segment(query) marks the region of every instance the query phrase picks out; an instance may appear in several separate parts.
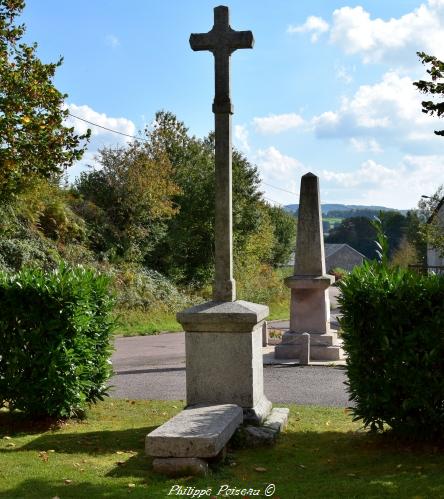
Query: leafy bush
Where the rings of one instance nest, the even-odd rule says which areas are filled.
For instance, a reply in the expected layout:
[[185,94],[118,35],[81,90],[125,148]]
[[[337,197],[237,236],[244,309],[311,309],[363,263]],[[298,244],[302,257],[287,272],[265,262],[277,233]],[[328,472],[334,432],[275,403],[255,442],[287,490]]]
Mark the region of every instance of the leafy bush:
[[83,267],[71,268],[64,265],[54,271],[46,273],[39,269],[25,269],[15,274],[0,273],[0,385],[0,407],[8,405],[11,410],[19,409],[33,416],[67,417],[82,414],[88,403],[103,399],[107,389],[104,385],[111,373],[109,358],[111,354],[110,335],[113,325],[109,317],[114,302],[108,291],[109,279]]
[[342,294],[339,300],[342,316],[340,323],[343,332],[344,348],[348,354],[347,365],[350,395],[355,404],[352,409],[355,419],[361,419],[365,426],[373,430],[382,430],[385,423],[399,433],[421,437],[433,436],[444,437],[444,276],[420,276],[400,268],[388,268],[382,265],[365,263],[362,267],[356,267],[353,272],[338,284]]
[[165,311],[170,311],[174,312],[182,309],[195,303],[196,300],[187,295],[186,293],[179,291],[172,281],[156,271],[141,267],[133,266],[125,268],[111,266],[104,272],[113,279],[113,284],[117,297],[117,306],[120,308],[129,309],[150,310],[160,308]]
[[335,277],[335,283],[337,283],[342,279],[348,274],[348,271],[340,267],[334,267],[327,272]]
[[28,266],[37,266],[46,269],[50,269],[55,267],[58,256],[55,250],[45,243],[44,240],[38,238],[30,239],[20,239],[13,238],[9,239],[0,239],[0,258],[8,268],[18,271],[23,267]]

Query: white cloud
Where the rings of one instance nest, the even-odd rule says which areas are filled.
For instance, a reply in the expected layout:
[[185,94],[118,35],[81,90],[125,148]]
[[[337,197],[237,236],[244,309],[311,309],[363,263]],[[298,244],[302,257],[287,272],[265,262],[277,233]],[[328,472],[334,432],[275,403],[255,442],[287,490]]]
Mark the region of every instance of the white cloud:
[[292,177],[297,177],[304,168],[302,163],[295,158],[285,155],[272,145],[266,149],[259,149],[255,156],[255,160],[260,170],[265,176],[287,181]]
[[309,16],[303,25],[295,26],[290,25],[287,30],[288,33],[312,33],[311,40],[314,44],[316,42],[321,34],[329,30],[329,25],[325,20],[320,17],[314,16]]
[[[78,117],[106,128],[130,135],[135,135],[136,128],[133,122],[126,118],[121,117],[117,118],[108,116],[104,113],[100,113],[85,105],[68,104],[67,106],[70,113]],[[93,126],[85,122],[69,116],[68,121],[69,126],[73,126],[78,134],[84,134],[89,127],[92,131],[92,136],[106,136],[114,142],[129,142],[131,139],[104,129],[99,127]]]
[[392,71],[383,75],[382,81],[372,85],[362,85],[351,98],[343,98],[340,108],[335,111],[327,111],[313,118],[312,122],[316,135],[320,138],[352,138],[365,137],[368,145],[371,139],[402,147],[410,147],[425,139],[431,144],[436,138],[432,131],[440,126],[439,120],[430,117],[421,112],[421,101],[422,97],[412,83],[412,79],[406,76],[401,76],[396,72]]
[[378,142],[372,138],[358,138],[352,137],[350,140],[350,144],[353,149],[358,152],[364,152],[381,153],[382,149]]
[[323,170],[322,175],[323,178],[328,181],[332,181],[344,187],[349,188],[366,185],[373,185],[386,186],[399,179],[399,170],[388,168],[371,160],[366,160],[357,171],[345,172],[339,172]]
[[394,63],[406,62],[410,65],[417,61],[415,54],[417,50],[428,52],[442,59],[444,55],[444,48],[442,42],[444,23],[444,2],[440,0],[430,0],[410,12],[397,18],[393,18],[386,20],[379,18],[371,18],[370,13],[360,6],[352,7],[347,6],[337,9],[333,12],[330,39],[331,43],[339,45],[348,54],[360,54],[364,63],[385,61]]
[[281,153],[276,147],[272,146],[266,149],[258,150],[252,159],[258,167],[260,175],[263,181],[262,188],[268,201],[284,204],[289,204],[296,203],[298,199],[300,177],[308,171],[304,165],[296,159]]
[[112,34],[108,34],[105,38],[105,41],[107,45],[113,48],[120,46],[120,41],[118,37]]
[[[92,132],[88,148],[81,161],[75,163],[68,171],[69,178],[71,181],[89,166],[99,167],[95,159],[98,149],[104,146],[108,146],[123,145],[132,140],[131,138],[94,126],[71,116],[70,115],[66,121],[67,126],[72,126],[77,134],[84,134],[89,127]],[[78,106],[72,103],[67,105],[69,112],[78,117],[106,128],[129,135],[135,136],[136,130],[136,126],[131,120],[121,117],[112,117],[108,116],[104,113],[100,113],[85,105]]]
[[304,123],[304,119],[299,115],[295,113],[287,113],[289,114],[272,115],[265,117],[254,117],[253,122],[257,131],[264,134],[277,134],[290,129],[300,127]]
[[405,155],[398,165],[388,167],[371,160],[364,161],[357,170],[344,172],[324,170],[321,173],[321,180],[325,187],[339,188],[343,190],[341,197],[349,197],[349,202],[364,204],[373,204],[402,208],[414,208],[422,195],[433,193],[442,182],[442,165],[444,161],[444,156],[438,155]]
[[243,152],[248,153],[250,150],[250,146],[248,140],[248,136],[249,136],[247,128],[245,125],[235,125],[234,131],[234,135],[235,141],[238,146]]
[[440,59],[444,59],[444,46],[442,42],[444,25],[444,0],[429,0],[412,11],[397,18],[391,18],[386,20],[379,18],[372,18],[370,13],[361,6],[345,6],[333,11],[331,26],[322,18],[310,16],[303,25],[288,28],[288,32],[313,32],[311,39],[316,42],[320,33],[330,32],[330,42],[339,46],[349,55],[357,54],[361,56],[364,63],[385,62],[398,64],[406,63],[410,66],[417,63],[416,51],[424,51],[432,54]]

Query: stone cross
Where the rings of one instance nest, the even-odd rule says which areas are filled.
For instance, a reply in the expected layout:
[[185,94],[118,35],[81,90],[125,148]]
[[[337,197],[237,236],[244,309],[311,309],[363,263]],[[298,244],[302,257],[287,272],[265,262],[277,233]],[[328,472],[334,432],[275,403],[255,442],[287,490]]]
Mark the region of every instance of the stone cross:
[[235,50],[243,48],[252,48],[254,43],[252,31],[236,31],[231,28],[229,22],[229,9],[225,6],[219,6],[214,9],[214,26],[208,33],[196,34],[191,34],[190,39],[191,48],[195,51],[209,50],[213,53],[215,61],[215,95],[213,105],[213,112],[215,116],[215,168],[216,172],[215,185],[216,198],[215,209],[215,281],[213,287],[213,300],[227,302],[236,300],[236,290],[233,275],[232,234],[232,156],[231,133],[231,116],[233,109],[230,98],[230,56]]

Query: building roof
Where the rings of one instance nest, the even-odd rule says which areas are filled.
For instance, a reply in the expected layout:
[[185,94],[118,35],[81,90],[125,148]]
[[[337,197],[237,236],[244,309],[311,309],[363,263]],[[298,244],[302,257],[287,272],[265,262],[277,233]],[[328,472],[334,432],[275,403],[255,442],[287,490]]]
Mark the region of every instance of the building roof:
[[[359,255],[364,259],[367,259],[367,257],[349,245],[345,243],[336,244],[330,243],[324,243],[325,257],[326,258],[330,257],[331,256],[342,249],[347,247],[354,252]],[[295,252],[292,252],[292,253],[289,260],[286,266],[290,266],[294,265],[295,257]]]
[[326,258],[333,255],[335,253],[343,248],[347,247],[354,252],[366,259],[367,257],[346,243],[336,244],[330,243],[326,243],[324,244],[325,252],[325,256]]

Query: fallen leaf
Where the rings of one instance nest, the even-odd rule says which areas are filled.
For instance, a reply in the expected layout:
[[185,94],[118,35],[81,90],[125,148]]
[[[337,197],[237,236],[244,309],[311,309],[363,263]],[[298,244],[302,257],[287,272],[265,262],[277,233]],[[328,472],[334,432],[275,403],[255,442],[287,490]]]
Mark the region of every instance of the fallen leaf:
[[328,426],[330,425],[330,421],[328,421],[325,423],[327,427]]
[[297,464],[297,466],[303,469],[306,469],[306,466],[302,464]]
[[12,437],[8,436],[4,436],[3,439],[7,440],[11,440]]
[[39,453],[39,458],[42,459],[43,462],[47,462],[49,457],[47,452],[43,451]]
[[398,469],[402,467],[402,464],[399,464],[396,466]]
[[128,483],[128,488],[134,488],[137,486],[133,483]]
[[262,467],[258,467],[260,466],[254,468],[254,470],[258,472],[266,472],[267,470],[266,468]]
[[57,452],[53,449],[51,449],[46,452],[50,453],[54,453]]
[[11,442],[7,444],[7,447],[14,447],[17,445],[15,443]]
[[65,479],[64,482],[67,486],[68,485],[72,483],[72,480],[68,479]]
[[229,465],[229,466],[234,467],[238,465],[238,463],[236,462],[231,462]]
[[125,453],[122,451],[116,451],[116,454],[120,455]]

